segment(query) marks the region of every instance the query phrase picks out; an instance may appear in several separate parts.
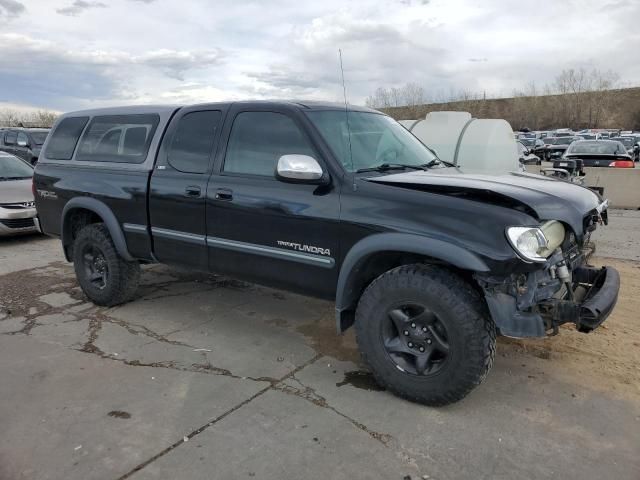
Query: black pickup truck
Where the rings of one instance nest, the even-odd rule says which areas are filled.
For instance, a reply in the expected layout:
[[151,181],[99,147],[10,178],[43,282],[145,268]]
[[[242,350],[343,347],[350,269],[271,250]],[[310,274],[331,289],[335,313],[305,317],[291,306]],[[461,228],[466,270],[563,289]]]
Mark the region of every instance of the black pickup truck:
[[606,202],[587,188],[520,172],[496,176],[466,174],[443,160],[392,119],[374,110],[323,103],[267,102],[237,102],[178,107],[131,107],[75,112],[61,116],[45,144],[33,179],[40,226],[46,234],[60,236],[66,258],[74,263],[77,279],[86,295],[98,305],[114,305],[134,299],[141,264],[159,262],[217,273],[335,301],[338,333],[354,325],[361,354],[379,383],[399,395],[429,405],[442,405],[460,400],[484,379],[494,360],[496,335],[531,338],[557,333],[559,324],[572,323],[582,332],[592,331],[608,317],[617,299],[620,277],[613,267],[589,267],[582,250],[594,228],[607,220]]

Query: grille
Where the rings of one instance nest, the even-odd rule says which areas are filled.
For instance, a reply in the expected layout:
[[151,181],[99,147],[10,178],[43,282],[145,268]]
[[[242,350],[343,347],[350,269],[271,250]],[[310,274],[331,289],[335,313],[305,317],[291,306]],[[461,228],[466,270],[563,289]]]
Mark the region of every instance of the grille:
[[0,220],[0,222],[7,227],[16,229],[19,228],[26,228],[34,226],[34,222],[33,218],[25,218],[23,219],[6,219]]
[[2,208],[8,209],[19,210],[26,209],[35,207],[35,202],[30,201],[32,202],[27,202],[8,204],[0,204],[1,209]]

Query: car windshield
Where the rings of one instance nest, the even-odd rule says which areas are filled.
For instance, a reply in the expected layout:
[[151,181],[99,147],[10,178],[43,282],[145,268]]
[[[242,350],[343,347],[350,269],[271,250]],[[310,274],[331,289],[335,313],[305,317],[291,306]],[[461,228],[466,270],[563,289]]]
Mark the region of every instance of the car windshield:
[[568,145],[575,141],[574,137],[555,137],[557,138],[553,138],[551,144],[556,145]]
[[0,155],[0,180],[7,180],[31,178],[33,175],[33,169],[24,162],[16,157],[9,155]]
[[626,153],[626,149],[620,142],[608,141],[580,141],[572,145],[567,152],[568,155],[575,154],[611,155],[622,153]]
[[42,145],[46,139],[48,132],[30,132],[30,135],[36,145]]
[[524,145],[527,146],[534,146],[536,141],[536,139],[534,138],[523,138],[521,137],[519,141]]
[[634,139],[631,137],[619,137],[615,139],[620,142],[627,147],[632,147],[634,144]]
[[375,168],[385,165],[393,165],[397,164],[417,167],[428,165],[432,162],[437,161],[436,155],[419,141],[416,137],[394,120],[384,115],[366,112],[348,112],[335,110],[333,111],[308,111],[307,115],[331,148],[333,152],[347,171],[354,172],[364,169]]

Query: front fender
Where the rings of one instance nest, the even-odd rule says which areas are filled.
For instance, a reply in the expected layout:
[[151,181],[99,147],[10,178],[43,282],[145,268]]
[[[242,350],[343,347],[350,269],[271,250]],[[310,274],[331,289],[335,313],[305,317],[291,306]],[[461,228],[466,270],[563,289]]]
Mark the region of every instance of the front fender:
[[67,260],[71,261],[68,255],[68,247],[72,241],[72,235],[70,218],[73,210],[80,209],[91,211],[100,217],[108,229],[115,247],[119,255],[129,262],[135,260],[129,253],[123,231],[119,223],[111,209],[104,203],[92,197],[74,197],[64,207],[62,213],[61,238]]
[[354,310],[364,283],[360,280],[361,276],[361,269],[372,256],[384,252],[399,252],[423,255],[446,263],[463,270],[478,272],[489,272],[489,267],[477,255],[459,246],[442,240],[413,234],[393,233],[380,233],[368,237],[355,244],[348,252],[342,264],[339,275],[336,294],[336,320],[338,333],[342,332],[353,322],[347,313]]

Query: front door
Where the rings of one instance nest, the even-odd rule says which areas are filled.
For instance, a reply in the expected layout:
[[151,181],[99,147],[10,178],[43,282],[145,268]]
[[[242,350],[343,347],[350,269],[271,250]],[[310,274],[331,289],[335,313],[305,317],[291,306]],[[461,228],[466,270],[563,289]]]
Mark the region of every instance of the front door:
[[209,182],[207,194],[207,230],[211,270],[229,274],[262,284],[310,293],[323,297],[333,297],[338,272],[334,261],[338,258],[339,192],[334,184],[321,186],[312,184],[288,183],[278,180],[275,175],[278,159],[284,154],[300,154],[312,156],[326,169],[326,163],[320,156],[302,120],[293,112],[271,108],[249,110],[240,104],[231,109],[223,137],[228,138],[226,149],[220,149],[216,169]]
[[162,263],[181,265],[206,271],[208,267],[208,255],[206,243],[206,206],[205,197],[212,156],[215,152],[223,114],[222,110],[195,108],[181,110],[178,117],[173,120],[165,136],[150,183],[149,206],[154,255]]
[[15,155],[30,163],[31,163],[31,154],[29,144],[29,139],[27,135],[23,132],[19,131],[17,135],[17,140],[16,144]]
[[6,152],[11,154],[16,155],[17,132],[12,130],[6,131],[0,133],[4,134],[4,144],[2,150]]

